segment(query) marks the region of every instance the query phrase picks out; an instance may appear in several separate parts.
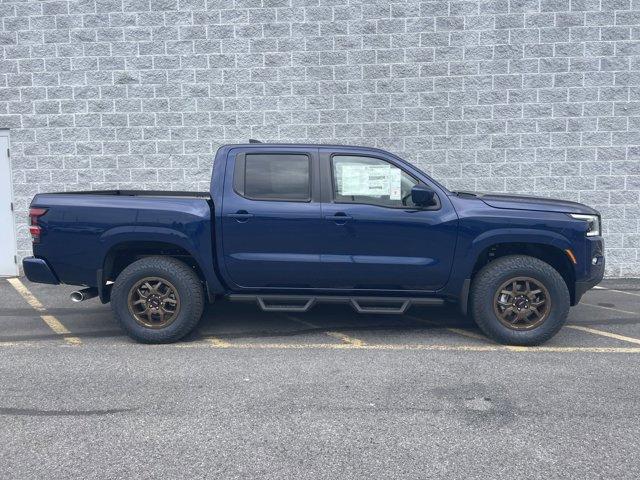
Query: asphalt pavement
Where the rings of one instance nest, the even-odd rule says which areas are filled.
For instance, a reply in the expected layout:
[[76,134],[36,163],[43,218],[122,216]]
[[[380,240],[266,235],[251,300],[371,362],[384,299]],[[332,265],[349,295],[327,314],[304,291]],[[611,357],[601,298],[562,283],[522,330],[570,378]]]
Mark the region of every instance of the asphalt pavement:
[[491,342],[452,307],[413,308],[405,315],[356,315],[348,306],[318,306],[306,314],[264,313],[253,305],[222,302],[209,306],[197,331],[181,343],[160,346],[136,344],[121,332],[107,306],[94,299],[74,305],[67,298],[73,287],[32,284],[25,279],[0,279],[0,478],[219,478],[223,479],[488,478],[640,478],[640,280],[604,281],[602,288],[587,293],[560,333],[541,348],[505,347]]

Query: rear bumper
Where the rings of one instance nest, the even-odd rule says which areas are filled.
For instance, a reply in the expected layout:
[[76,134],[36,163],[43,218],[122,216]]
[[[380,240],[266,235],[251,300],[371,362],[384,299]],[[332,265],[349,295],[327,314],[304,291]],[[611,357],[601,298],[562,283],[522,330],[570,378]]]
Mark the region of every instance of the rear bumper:
[[59,284],[59,281],[52,269],[44,259],[33,257],[27,257],[23,259],[23,268],[26,276],[31,282],[51,284]]

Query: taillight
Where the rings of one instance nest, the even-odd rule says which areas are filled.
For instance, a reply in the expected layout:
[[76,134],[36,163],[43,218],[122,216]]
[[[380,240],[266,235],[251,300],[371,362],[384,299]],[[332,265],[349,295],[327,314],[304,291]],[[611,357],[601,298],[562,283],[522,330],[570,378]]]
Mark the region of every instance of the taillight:
[[29,219],[30,217],[29,229],[32,239],[34,243],[38,243],[40,239],[41,232],[41,228],[38,224],[38,219],[42,216],[47,212],[47,208],[35,208],[31,207],[29,211]]

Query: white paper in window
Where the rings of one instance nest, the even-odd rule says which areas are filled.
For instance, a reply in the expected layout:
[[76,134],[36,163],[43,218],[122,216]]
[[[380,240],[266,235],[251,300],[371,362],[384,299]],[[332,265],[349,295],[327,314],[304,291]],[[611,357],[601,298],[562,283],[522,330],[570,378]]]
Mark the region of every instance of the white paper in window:
[[401,200],[401,170],[394,167],[390,167],[389,178],[389,196],[390,200]]
[[[390,195],[390,178],[392,170],[389,165],[373,165],[351,164],[339,165],[339,173],[340,181],[338,182],[339,194],[346,196],[386,196]],[[398,193],[398,199],[400,198]]]

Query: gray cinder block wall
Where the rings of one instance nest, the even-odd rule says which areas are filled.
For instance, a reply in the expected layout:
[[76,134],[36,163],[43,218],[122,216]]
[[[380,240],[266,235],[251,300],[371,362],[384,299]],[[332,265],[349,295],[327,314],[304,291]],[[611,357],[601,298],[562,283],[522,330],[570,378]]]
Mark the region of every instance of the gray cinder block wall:
[[10,128],[20,255],[29,254],[30,244],[25,218],[29,199],[37,192],[82,189],[207,189],[214,151],[220,144],[253,138],[291,142],[329,142],[371,145],[390,150],[417,164],[452,189],[518,192],[575,200],[594,206],[603,213],[609,276],[640,276],[640,0],[349,1],[331,0],[106,0],[42,1],[1,1],[0,128]]

